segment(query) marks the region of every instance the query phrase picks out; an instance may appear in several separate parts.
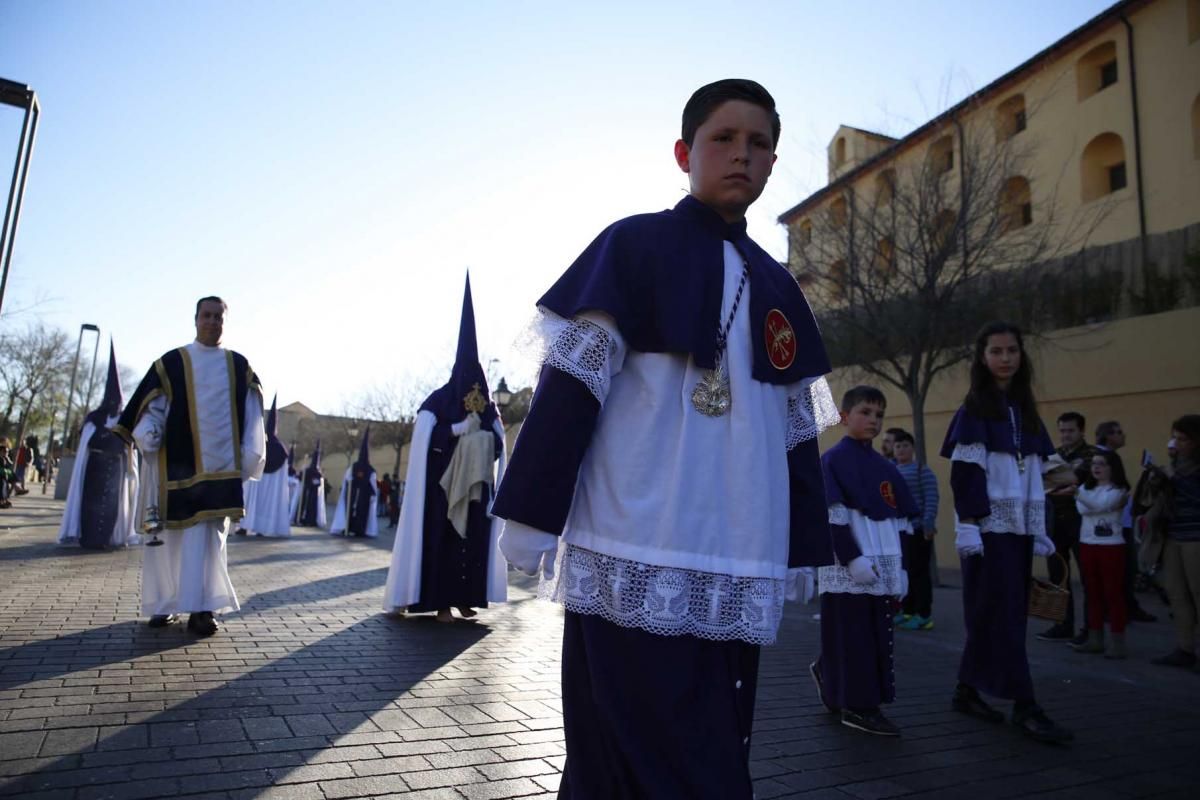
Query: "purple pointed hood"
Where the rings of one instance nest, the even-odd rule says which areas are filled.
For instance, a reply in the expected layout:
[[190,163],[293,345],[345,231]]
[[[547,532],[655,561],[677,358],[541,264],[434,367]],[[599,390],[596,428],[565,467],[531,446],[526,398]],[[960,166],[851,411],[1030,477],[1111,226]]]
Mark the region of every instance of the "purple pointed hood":
[[121,413],[124,403],[122,391],[120,385],[114,345],[110,336],[110,354],[104,395],[99,405],[86,417],[84,421],[91,421],[96,428],[105,427],[108,417],[117,416]]
[[454,423],[462,420],[470,413],[469,406],[480,414],[482,429],[490,429],[498,414],[492,401],[485,374],[479,361],[471,287],[468,273],[465,284],[456,357],[449,382],[431,394],[423,403],[420,410],[428,410],[435,414],[441,423]]

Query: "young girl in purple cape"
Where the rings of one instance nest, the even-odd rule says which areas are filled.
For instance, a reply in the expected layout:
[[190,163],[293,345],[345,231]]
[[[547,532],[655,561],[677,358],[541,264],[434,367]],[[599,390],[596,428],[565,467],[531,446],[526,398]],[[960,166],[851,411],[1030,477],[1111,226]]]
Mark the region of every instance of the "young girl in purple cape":
[[970,391],[952,421],[940,453],[951,460],[951,483],[956,515],[956,548],[961,559],[966,640],[952,704],[956,711],[995,723],[1003,721],[1004,716],[985,701],[980,693],[1014,701],[1012,723],[1032,739],[1049,742],[1070,742],[1072,733],[1049,719],[1036,702],[1026,652],[1028,598],[1033,555],[1048,556],[1055,548],[1045,529],[1045,502],[1041,476],[1043,460],[1055,451],[1038,413],[1032,389],[1033,372],[1018,326],[1003,322],[990,322],[977,335],[970,371]]

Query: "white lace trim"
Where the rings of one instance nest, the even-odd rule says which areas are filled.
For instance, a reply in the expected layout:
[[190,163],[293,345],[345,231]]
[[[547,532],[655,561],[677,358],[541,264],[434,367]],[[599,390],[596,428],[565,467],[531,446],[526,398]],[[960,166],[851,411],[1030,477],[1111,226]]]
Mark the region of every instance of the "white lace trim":
[[823,376],[803,382],[799,393],[788,397],[788,429],[786,443],[786,449],[790,451],[802,442],[817,438],[825,430],[840,422],[840,414],[827,382]]
[[1020,498],[1011,499],[989,499],[991,513],[980,520],[979,527],[982,532],[1014,533],[1024,535],[1045,536],[1045,502],[1041,500],[1024,500]]
[[839,565],[818,567],[818,587],[819,593],[865,594],[879,596],[896,596],[903,593],[903,571],[901,556],[895,555],[863,556],[868,559],[875,565],[880,577],[871,583],[862,584],[853,580],[847,567]]
[[558,602],[574,612],[601,616],[615,624],[665,636],[688,635],[715,641],[739,640],[754,644],[773,645],[782,616],[786,587],[785,579],[742,577],[651,565],[601,554],[566,543],[560,548],[555,578],[541,581],[538,596]]
[[844,504],[839,503],[828,506],[828,522],[832,525],[850,525],[850,516],[849,511]]
[[951,461],[958,461],[975,464],[987,470],[987,451],[986,446],[982,443],[973,443],[971,444],[956,444],[951,456]]
[[611,361],[617,350],[617,344],[609,333],[599,325],[584,318],[565,319],[540,308],[538,315],[526,326],[514,344],[515,348],[539,365],[549,365],[579,380],[603,406],[611,385],[612,367]]

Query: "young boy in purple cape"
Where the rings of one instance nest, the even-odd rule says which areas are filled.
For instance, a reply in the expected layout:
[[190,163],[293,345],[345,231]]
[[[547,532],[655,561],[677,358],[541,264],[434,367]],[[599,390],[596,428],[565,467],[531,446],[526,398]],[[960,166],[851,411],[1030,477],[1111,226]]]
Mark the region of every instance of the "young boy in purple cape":
[[880,434],[887,401],[879,388],[858,385],[844,394],[841,409],[847,436],[821,456],[836,564],[818,569],[821,604],[821,654],[809,667],[825,708],[840,715],[842,724],[874,735],[899,736],[900,730],[883,715],[879,705],[895,700],[892,598],[902,598],[908,591],[901,536],[911,534],[910,518],[919,513],[904,479],[891,461],[873,450],[872,441]]
[[506,521],[500,549],[514,566],[530,575],[542,571],[544,592],[565,607],[562,692],[567,756],[559,797],[600,799],[655,797],[746,799],[753,796],[748,759],[760,645],[774,643],[785,597],[810,594],[809,568],[833,561],[816,437],[837,418],[823,375],[831,369],[812,314],[795,278],[746,235],[745,211],[762,193],[774,162],[780,127],[772,96],[751,80],[723,80],[700,88],[687,103],[674,155],[692,190],[672,210],[623,218],[603,231],[538,303],[544,349],[540,381],[492,511]]

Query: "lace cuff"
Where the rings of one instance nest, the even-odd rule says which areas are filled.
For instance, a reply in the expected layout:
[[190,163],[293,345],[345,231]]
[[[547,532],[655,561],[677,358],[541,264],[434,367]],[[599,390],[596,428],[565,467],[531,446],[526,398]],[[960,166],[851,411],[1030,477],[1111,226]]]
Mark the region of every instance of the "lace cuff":
[[623,360],[623,350],[620,340],[602,326],[584,317],[564,319],[544,309],[539,309],[539,313],[526,327],[514,346],[540,365],[549,365],[581,382],[602,406],[610,389],[612,376],[619,370]]
[[664,636],[687,635],[715,641],[739,640],[758,645],[773,645],[782,616],[787,582],[782,579],[743,577],[651,565],[597,553],[568,543],[561,550],[554,578],[540,582],[539,597],[556,601],[573,612],[598,615],[615,624]]
[[903,594],[903,581],[904,571],[901,565],[901,557],[897,555],[863,556],[869,559],[875,566],[879,576],[873,583],[860,584],[853,580],[847,567],[838,565],[818,567],[818,593],[865,594],[879,596],[899,596]]
[[846,506],[840,503],[829,505],[828,512],[828,522],[832,525],[850,525],[850,515]]
[[987,468],[987,453],[986,446],[982,443],[972,443],[970,444],[956,444],[951,456],[951,461],[958,461],[975,464],[985,469]]
[[818,377],[802,382],[800,392],[788,397],[788,429],[786,443],[786,449],[790,451],[802,442],[816,438],[823,431],[839,423],[840,415],[825,377]]

